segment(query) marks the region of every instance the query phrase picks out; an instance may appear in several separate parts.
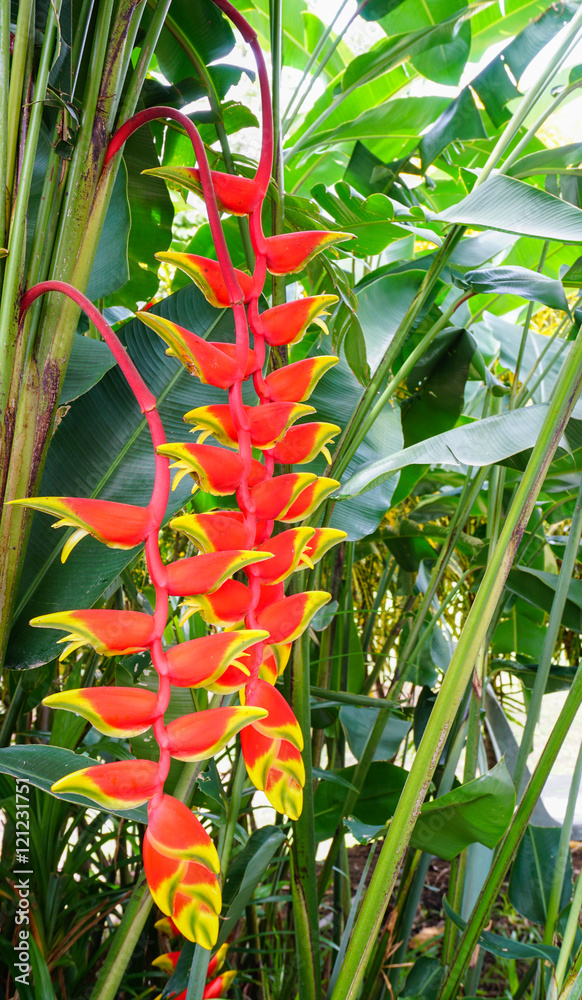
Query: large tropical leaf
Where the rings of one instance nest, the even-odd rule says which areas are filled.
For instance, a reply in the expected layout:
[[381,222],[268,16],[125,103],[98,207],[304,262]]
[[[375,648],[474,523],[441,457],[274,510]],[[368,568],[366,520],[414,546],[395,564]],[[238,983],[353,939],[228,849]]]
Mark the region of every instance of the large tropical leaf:
[[438,220],[450,223],[457,223],[475,227],[483,227],[522,234],[550,240],[560,240],[566,243],[578,243],[582,241],[582,210],[526,183],[504,175],[496,175],[488,179],[460,202],[434,217]]
[[541,430],[547,411],[547,403],[496,415],[459,427],[427,439],[388,457],[367,465],[343,483],[336,495],[338,499],[351,498],[379,485],[400,469],[417,464],[482,466],[494,464],[525,449],[533,447]]
[[500,761],[492,770],[481,776],[424,805],[415,825],[411,843],[415,847],[449,860],[456,856],[471,843],[478,842],[490,848],[495,847],[507,829],[512,817],[515,803],[515,789],[504,762]]

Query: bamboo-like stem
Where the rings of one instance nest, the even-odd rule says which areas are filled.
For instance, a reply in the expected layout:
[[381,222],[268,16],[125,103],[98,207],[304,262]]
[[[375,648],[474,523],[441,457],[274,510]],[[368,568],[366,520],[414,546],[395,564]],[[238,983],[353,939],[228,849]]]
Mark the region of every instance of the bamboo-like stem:
[[582,335],[578,335],[569,355],[567,369],[550,404],[543,427],[507,516],[494,553],[487,568],[444,679],[393,818],[357,923],[332,1000],[355,1000],[367,963],[393,888],[394,882],[427,790],[480,649],[483,644],[519,544],[561,436],[579,395],[582,384]]
[[[0,6],[0,79],[4,81],[4,85],[0,91],[0,249],[6,249],[7,218],[8,208],[7,185],[8,131],[9,124],[8,95],[9,89],[7,85],[10,78],[10,5],[3,2]],[[2,279],[4,264],[0,259],[0,288]]]
[[[10,76],[6,75],[3,79],[3,90],[9,78],[8,104],[6,124],[7,128],[6,141],[5,190],[11,198],[13,190],[20,118],[20,112],[22,105],[26,99],[23,94],[28,46],[30,22],[34,12],[34,0],[23,0],[18,7],[18,14],[12,55]],[[8,17],[11,12],[8,7]]]
[[21,290],[23,261],[23,247],[26,235],[26,218],[35,157],[41,125],[44,102],[53,55],[60,2],[49,10],[35,89],[35,99],[31,112],[17,194],[10,227],[9,250],[5,273],[0,306],[0,355],[3,360],[0,382],[0,410],[4,415],[2,426],[3,450],[5,463],[11,446],[11,440],[6,431],[6,426],[10,424],[10,417],[7,411],[11,383],[18,380],[19,372],[13,373],[13,365],[17,342],[16,333],[18,322],[18,298]]
[[[563,981],[563,976],[566,972],[568,959],[579,927],[579,916],[582,909],[582,877],[579,875],[577,880],[573,899],[558,963],[560,970],[560,985]],[[568,978],[559,994],[558,1000],[582,1000],[582,945],[573,962],[569,972]],[[548,995],[548,1000],[555,1000],[557,993],[552,990],[552,983]]]

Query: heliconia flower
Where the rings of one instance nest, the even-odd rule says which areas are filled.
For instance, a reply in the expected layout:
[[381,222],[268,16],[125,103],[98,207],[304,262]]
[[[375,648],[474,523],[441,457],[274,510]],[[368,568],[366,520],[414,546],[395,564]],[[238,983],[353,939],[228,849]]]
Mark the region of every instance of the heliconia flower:
[[[266,521],[283,518],[305,490],[316,483],[317,477],[310,473],[289,473],[267,480],[251,489],[251,496],[255,506],[257,519]],[[301,516],[295,519],[300,520]]]
[[189,862],[185,874],[180,883],[179,892],[205,903],[217,916],[221,913],[222,903],[220,886],[216,875],[204,866],[194,862]]
[[265,644],[263,647],[263,658],[259,670],[259,677],[273,686],[284,671],[289,659],[292,646],[289,644],[271,645]]
[[154,926],[160,933],[165,935],[170,938],[178,936],[180,932],[171,919],[171,917],[165,916],[155,922]]
[[285,275],[301,271],[311,259],[324,249],[333,244],[354,238],[352,233],[321,231],[316,230],[291,233],[266,238],[266,265],[269,272],[276,275]]
[[[175,969],[181,952],[179,951],[172,951],[158,956],[150,963],[160,969],[168,975],[172,975]],[[165,919],[156,922],[155,926],[159,929],[161,924],[168,922],[168,918],[163,918]]]
[[245,373],[241,371],[235,361],[236,345],[209,342],[190,331],[159,315],[149,312],[137,312],[136,317],[156,332],[169,346],[166,354],[177,357],[191,374],[196,375],[202,383],[225,389],[230,388],[235,381],[245,377],[257,368],[255,351],[249,350]]
[[74,794],[83,795],[110,809],[129,809],[142,804],[154,796],[158,787],[158,770],[156,762],[144,760],[122,760],[111,763],[94,765],[65,776],[51,786],[51,791],[56,794]]
[[217,940],[219,929],[219,922],[217,914],[208,906],[178,890],[174,898],[174,905],[172,913],[172,918],[184,936],[207,950],[211,950]]
[[286,773],[273,766],[270,770],[264,790],[266,796],[273,807],[279,812],[288,815],[290,819],[296,821],[301,814],[303,802],[302,786],[293,778]]
[[334,546],[347,538],[347,533],[343,530],[325,527],[327,528],[316,528],[313,535],[307,542],[300,560],[300,567],[303,562],[311,568]]
[[250,675],[250,670],[238,660],[234,660],[226,669],[222,674],[212,681],[208,682],[205,686],[209,691],[222,695],[230,694],[239,691],[247,685]]
[[191,444],[179,442],[160,445],[157,453],[177,459],[172,467],[180,470],[174,479],[172,486],[174,490],[185,475],[190,474],[202,490],[215,496],[226,496],[235,492],[242,482],[244,475],[244,464],[239,455],[216,446],[200,444]]
[[238,512],[219,512],[207,513],[192,513],[174,518],[169,522],[170,527],[187,535],[202,552],[212,552],[238,548],[247,550],[251,543],[251,536],[249,530],[244,526],[242,515]]
[[[221,868],[215,846],[202,825],[186,805],[171,796],[164,794],[159,805],[149,813],[148,838],[156,853],[181,861],[193,861],[218,875]],[[180,926],[173,913],[173,918],[178,926]]]
[[74,611],[56,612],[39,616],[31,619],[30,624],[35,627],[63,629],[71,633],[59,642],[71,641],[62,654],[61,659],[82,645],[89,644],[99,653],[110,656],[140,652],[148,648],[152,640],[154,625],[153,617],[142,613],[122,610],[90,609],[83,609]]
[[247,707],[260,707],[267,710],[267,715],[253,721],[253,729],[272,740],[286,740],[299,750],[303,749],[304,743],[301,729],[288,703],[278,690],[266,682],[258,679],[253,686],[245,691],[241,697]]
[[[251,443],[254,447],[261,449],[270,449],[284,437],[289,427],[298,419],[314,412],[314,408],[303,404],[284,402],[266,404],[259,407],[244,407],[249,420]],[[238,434],[228,404],[215,404],[206,406],[200,406],[185,414],[184,421],[194,424],[193,431],[201,430],[205,432],[200,440],[211,434],[221,443],[229,447],[238,448]]]
[[302,298],[273,307],[262,312],[260,316],[265,340],[269,346],[293,345],[300,342],[309,326],[330,306],[338,302],[338,298],[334,295],[321,295]]
[[[229,970],[222,973],[216,978],[207,982],[202,995],[202,1000],[220,1000],[224,995],[224,993],[229,987],[236,975],[236,970]],[[175,1000],[186,1000],[187,994],[187,989],[175,996]],[[161,1000],[161,994],[154,1000]]]
[[229,947],[228,943],[225,943],[219,947],[210,960],[207,972],[207,978],[209,978],[220,971],[224,964]]
[[110,547],[128,549],[142,543],[153,527],[153,521],[149,509],[136,506],[96,499],[87,499],[72,497],[44,497],[31,499],[15,500],[9,502],[33,508],[56,516],[60,519],[51,526],[55,528],[69,526],[78,528],[65,542],[60,559],[64,563],[72,550],[81,539],[89,534]]
[[[155,254],[156,259],[175,265],[191,278],[211,305],[217,308],[228,308],[231,304],[219,261],[192,254],[168,251]],[[235,268],[235,274],[246,302],[251,298],[254,292],[254,278]]]
[[291,644],[269,645],[265,644],[263,647],[263,658],[259,670],[259,677],[272,685],[276,683],[277,679],[284,671],[289,659],[291,650]]
[[[166,651],[168,666],[168,675],[171,685],[179,687],[206,687],[222,676],[232,663],[245,654],[246,649],[269,636],[264,630],[241,630],[213,634],[184,642],[172,647]],[[248,673],[241,670],[242,684],[248,680]]]
[[309,398],[322,376],[331,368],[338,363],[339,358],[335,356],[317,356],[319,357],[308,358],[277,369],[267,376],[265,381],[272,401],[286,401],[303,402]]
[[155,693],[144,688],[132,687],[112,687],[104,686],[75,689],[69,689],[44,697],[42,704],[51,708],[60,708],[80,715],[89,721],[99,732],[112,737],[133,737],[146,732],[157,716],[156,710],[157,698]]
[[292,642],[301,635],[308,626],[314,614],[330,600],[330,594],[320,591],[311,591],[285,597],[266,608],[257,615],[257,625],[269,632],[269,642],[275,644]]
[[278,516],[278,520],[288,523],[295,521],[301,520],[308,516],[319,506],[322,501],[332,493],[339,488],[339,482],[330,478],[322,477],[317,477],[316,480],[306,487],[297,498],[290,506],[283,515]]
[[203,994],[203,1000],[219,1000],[231,984],[237,973],[237,970],[229,970],[222,973],[205,987]]
[[241,748],[248,775],[258,790],[264,790],[270,768],[272,767],[282,739],[273,739],[262,734],[251,725],[241,732]]
[[169,742],[168,748],[172,757],[187,762],[203,760],[216,755],[241,729],[267,715],[267,709],[259,707],[224,707],[192,713],[170,722],[167,727]]
[[303,464],[313,461],[319,453],[323,453],[329,464],[332,460],[327,445],[342,430],[339,426],[328,423],[318,422],[312,422],[292,427],[288,430],[283,440],[276,444],[271,453],[277,463],[290,465]]
[[258,789],[264,791],[272,804],[277,811],[286,813],[293,819],[297,819],[301,812],[302,800],[302,788],[305,783],[305,770],[300,751],[285,739],[272,739],[259,732],[256,727],[252,726],[241,732],[241,747],[246,768],[250,778]]
[[284,582],[273,584],[261,583],[258,599],[254,609],[255,615],[259,614],[262,610],[284,597]]
[[[255,210],[261,199],[262,193],[255,180],[241,176],[211,170],[212,181],[219,210],[237,216],[243,216],[248,215]],[[187,189],[203,197],[199,169],[185,166],[164,166],[157,168],[149,168],[141,173],[159,176],[172,183],[178,184]]]
[[273,554],[267,551],[239,550],[226,550],[226,551],[203,554],[181,559],[167,565],[167,580],[168,592],[174,596],[184,596],[196,594],[210,594],[219,589],[223,583],[244,567],[252,563],[270,559]]
[[265,542],[257,546],[254,551],[258,554],[263,551],[268,551],[272,553],[272,558],[265,562],[256,564],[256,568],[253,572],[262,582],[272,584],[280,583],[295,570],[301,559],[306,545],[314,533],[315,529],[307,527],[289,529],[270,538]]
[[186,615],[181,620],[185,621],[194,611],[199,611],[206,623],[226,626],[235,625],[242,621],[250,609],[252,601],[252,595],[250,589],[238,581],[228,580],[216,591],[211,595],[198,594],[187,599],[183,604],[187,609]]
[[[175,894],[187,870],[189,862],[178,857],[169,857],[159,852],[151,842],[148,828],[146,828],[143,845],[143,858],[146,877],[151,894],[157,906],[169,917],[171,916]],[[180,929],[176,927],[176,934]]]

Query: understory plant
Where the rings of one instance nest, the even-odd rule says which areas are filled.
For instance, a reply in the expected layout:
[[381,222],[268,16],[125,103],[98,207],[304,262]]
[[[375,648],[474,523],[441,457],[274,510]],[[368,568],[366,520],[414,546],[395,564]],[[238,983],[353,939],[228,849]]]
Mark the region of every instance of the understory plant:
[[[274,1000],[380,1000],[396,996],[440,1000],[487,995],[572,1000],[580,994],[582,880],[573,883],[570,847],[582,762],[578,753],[562,824],[549,816],[541,794],[582,702],[580,591],[582,409],[580,144],[545,145],[545,123],[581,86],[573,55],[582,30],[581,5],[485,4],[368,0],[353,14],[384,34],[357,56],[349,51],[347,31],[294,3],[84,3],[82,8],[20,1],[0,22],[0,60],[11,80],[0,111],[4,249],[0,336],[9,362],[2,374],[2,643],[6,657],[0,786],[6,817],[2,848],[7,995],[76,998],[237,996]],[[260,127],[254,111],[225,95],[256,71],[261,130],[257,156],[237,132]],[[534,766],[529,760],[544,700],[561,693],[560,714]],[[254,71],[220,62],[236,44],[230,21],[254,56]],[[431,924],[431,858],[436,857],[447,889]],[[523,94],[522,74],[550,41],[553,51]],[[302,71],[286,109],[281,82],[285,63]],[[19,978],[13,945],[27,945],[31,974]],[[427,80],[456,88],[452,97],[431,94]],[[30,886],[16,880],[24,863],[32,868]],[[196,195],[206,213],[192,221]],[[203,94],[211,111],[190,107]]]

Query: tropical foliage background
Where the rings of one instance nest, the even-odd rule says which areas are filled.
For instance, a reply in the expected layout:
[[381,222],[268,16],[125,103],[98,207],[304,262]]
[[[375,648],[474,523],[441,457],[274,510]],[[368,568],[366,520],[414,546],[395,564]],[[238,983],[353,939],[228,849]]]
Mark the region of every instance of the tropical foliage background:
[[[356,239],[314,259],[292,284],[274,277],[265,289],[274,305],[297,295],[335,293],[339,304],[277,363],[334,352],[341,360],[318,386],[312,400],[321,418],[342,426],[330,472],[342,485],[317,516],[349,533],[309,581],[333,596],[298,646],[281,684],[307,737],[305,807],[297,823],[280,822],[240,779],[239,752],[233,745],[194,775],[174,761],[170,778],[217,836],[233,831],[220,942],[228,941],[229,996],[264,1000],[416,997],[431,1000],[481,996],[576,998],[582,996],[581,878],[573,882],[570,837],[582,765],[577,758],[564,823],[558,826],[539,797],[582,701],[580,543],[582,524],[581,184],[582,143],[557,144],[551,128],[555,112],[577,97],[582,77],[576,54],[582,28],[580,3],[371,0],[338,8],[339,21],[300,0],[238,1],[270,55],[278,152],[265,231],[338,228]],[[255,84],[240,43],[211,0],[11,0],[0,17],[0,148],[1,342],[2,497],[69,495],[147,504],[154,463],[145,423],[105,344],[71,304],[50,297],[18,328],[19,304],[24,288],[48,277],[70,281],[106,312],[156,397],[169,439],[188,441],[183,410],[218,400],[215,389],[196,383],[133,313],[143,304],[203,336],[233,337],[228,312],[218,316],[196,288],[153,258],[168,247],[212,257],[214,250],[199,202],[142,170],[192,162],[187,137],[171,125],[153,123],[128,140],[120,167],[99,183],[108,136],[137,109],[159,104],[185,108],[198,125],[215,169],[250,174],[258,151]],[[110,550],[89,538],[61,565],[62,532],[52,532],[48,516],[5,505],[0,528],[4,712],[0,740],[4,996],[14,996],[16,777],[30,782],[34,986],[18,986],[18,997],[67,1000],[203,995],[191,968],[195,950],[160,933],[141,871],[142,811],[108,814],[76,798],[48,794],[54,779],[79,768],[79,755],[104,762],[151,755],[148,739],[110,740],[76,716],[56,714],[40,704],[47,693],[66,687],[152,683],[146,656],[112,660],[83,649],[59,663],[58,633],[30,629],[31,617],[71,607],[150,608],[151,588],[141,551]],[[565,692],[562,710],[535,768],[527,765],[545,693]],[[235,266],[251,268],[245,224],[225,216],[224,228]],[[426,905],[431,858],[442,859],[446,891],[437,917]],[[206,509],[208,498],[180,484],[166,513]],[[177,600],[166,638],[176,643],[203,633],[199,615],[181,627]],[[169,718],[207,706],[187,690],[173,694]],[[169,983],[152,961],[172,947],[182,954]],[[168,531],[163,540],[172,558],[195,551]],[[361,40],[352,52],[345,14]]]

